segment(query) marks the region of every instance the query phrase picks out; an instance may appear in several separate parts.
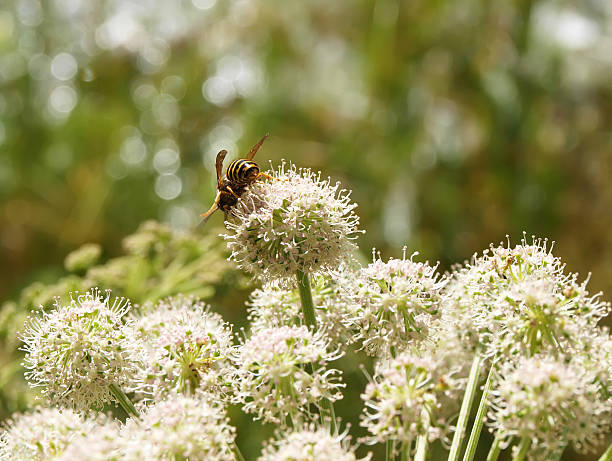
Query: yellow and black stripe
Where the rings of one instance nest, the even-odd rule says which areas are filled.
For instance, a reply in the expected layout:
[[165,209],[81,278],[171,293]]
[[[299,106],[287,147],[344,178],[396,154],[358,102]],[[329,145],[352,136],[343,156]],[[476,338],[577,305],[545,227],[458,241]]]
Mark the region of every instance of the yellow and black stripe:
[[227,179],[238,184],[243,184],[254,180],[259,173],[259,168],[256,163],[245,159],[239,159],[232,162],[228,167],[226,173]]

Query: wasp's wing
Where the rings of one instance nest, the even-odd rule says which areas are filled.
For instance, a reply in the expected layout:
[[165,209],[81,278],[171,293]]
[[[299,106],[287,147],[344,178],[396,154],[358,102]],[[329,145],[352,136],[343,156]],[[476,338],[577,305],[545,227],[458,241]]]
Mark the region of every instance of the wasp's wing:
[[[217,182],[218,188],[221,188],[222,182],[222,173],[223,163],[224,159],[227,154],[227,150],[222,150],[217,154],[216,161],[216,168]],[[218,200],[218,195],[217,198]]]
[[266,133],[260,141],[256,144],[253,147],[249,152],[246,158],[248,160],[252,160],[259,149],[265,140],[269,137],[269,133]]
[[199,227],[203,226],[214,212],[218,209],[219,201],[221,196],[221,192],[219,191],[218,191],[214,202],[210,209],[201,215],[202,219],[198,225],[198,227]]

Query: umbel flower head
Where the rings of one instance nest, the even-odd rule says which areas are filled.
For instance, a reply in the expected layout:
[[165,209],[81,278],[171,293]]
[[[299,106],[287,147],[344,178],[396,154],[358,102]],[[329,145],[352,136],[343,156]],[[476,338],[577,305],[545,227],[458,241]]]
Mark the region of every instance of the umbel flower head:
[[528,356],[547,350],[568,352],[573,348],[576,339],[593,334],[599,320],[609,312],[610,305],[599,300],[599,295],[589,295],[585,282],[579,284],[576,274],[564,274],[564,266],[559,258],[552,255],[552,246],[547,246],[547,241],[535,240],[529,245],[524,238],[520,244],[512,248],[504,246],[492,247],[456,273],[446,289],[444,314],[456,324],[456,331],[472,342],[486,344],[485,354],[513,356],[518,354]]
[[326,363],[335,360],[342,355],[338,350],[330,349],[330,340],[320,332],[314,333],[304,326],[285,326],[258,330],[239,347],[239,359],[240,393],[238,400],[244,403],[243,411],[256,414],[256,418],[283,425],[286,417],[299,418],[299,412],[305,410],[311,404],[320,405],[323,398],[333,401],[341,398],[340,388],[345,387],[340,381],[340,370],[325,369]]
[[83,437],[93,431],[102,424],[108,423],[103,417],[99,416],[95,419],[86,419],[70,409],[38,408],[30,413],[14,415],[11,420],[4,424],[4,429],[0,437],[0,460],[23,461],[44,461],[61,456],[74,440]]
[[173,392],[192,393],[199,391],[216,392],[221,398],[223,393],[231,388],[235,373],[231,359],[234,354],[231,326],[225,322],[219,314],[210,312],[207,306],[193,298],[177,296],[143,308],[144,312],[129,319],[127,328],[131,330],[136,342],[132,349],[141,357],[138,377],[132,390],[153,396],[156,400]]
[[404,247],[403,259],[392,259],[385,262],[373,250],[373,262],[356,273],[346,272],[339,272],[336,282],[343,290],[345,303],[352,309],[351,326],[356,333],[356,339],[362,341],[364,350],[370,355],[384,356],[406,348],[412,343],[427,337],[431,325],[438,316],[441,291],[447,281],[436,273],[436,266],[413,261],[414,254],[407,260]]
[[361,424],[371,434],[367,440],[371,443],[400,442],[407,448],[419,435],[426,435],[430,440],[445,439],[449,431],[448,423],[455,415],[458,408],[457,404],[465,386],[466,363],[462,348],[448,349],[449,344],[440,343],[431,350],[405,350],[396,357],[389,360],[382,360],[377,363],[375,375],[368,384],[361,397],[364,402],[364,411]]
[[133,355],[128,352],[123,329],[123,318],[130,308],[130,304],[124,297],[111,300],[110,293],[103,294],[94,289],[85,294],[73,297],[69,305],[60,305],[57,301],[53,310],[31,318],[22,337],[24,344],[23,349],[26,353],[23,365],[28,369],[25,376],[32,386],[41,386],[43,394],[50,403],[68,406],[79,410],[100,409],[107,403],[113,401],[111,386],[122,388],[132,381],[135,371],[135,364],[132,359]]
[[235,428],[230,425],[222,405],[211,396],[195,398],[178,394],[154,404],[138,419],[130,419],[122,429],[120,438],[122,461],[139,461],[148,460],[233,461],[235,457],[232,449],[235,437]]
[[[329,428],[318,428],[311,425],[299,430],[278,433],[275,441],[267,444],[257,461],[357,461],[357,458],[350,446],[350,437],[345,433],[331,436]],[[369,460],[369,456],[361,459],[363,461]]]
[[294,278],[297,271],[315,274],[339,267],[340,263],[348,259],[356,247],[354,240],[358,232],[358,217],[353,211],[356,205],[350,201],[348,192],[340,188],[339,182],[333,185],[308,169],[297,169],[294,165],[286,168],[284,164],[278,169],[275,180],[253,184],[232,210],[226,225],[227,232],[224,236],[231,251],[231,258],[242,268],[266,282],[276,280],[286,281]]
[[[552,454],[569,442],[580,452],[588,452],[601,443],[612,422],[612,404],[608,398],[602,400],[599,386],[594,380],[599,371],[579,361],[560,360],[547,356],[538,356],[527,358],[523,357],[515,364],[508,362],[502,365],[498,373],[500,378],[495,390],[490,394],[491,406],[488,416],[491,428],[506,436],[528,437],[531,441],[530,452],[532,459],[549,460]],[[609,361],[604,366],[610,367]]]

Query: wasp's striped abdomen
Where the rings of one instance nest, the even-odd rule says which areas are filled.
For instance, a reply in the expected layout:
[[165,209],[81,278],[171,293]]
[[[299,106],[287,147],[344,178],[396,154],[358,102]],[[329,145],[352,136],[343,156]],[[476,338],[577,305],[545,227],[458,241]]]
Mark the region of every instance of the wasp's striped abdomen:
[[244,159],[239,159],[232,162],[228,167],[226,173],[227,179],[238,184],[246,184],[255,180],[258,176],[260,171],[258,166],[255,162]]

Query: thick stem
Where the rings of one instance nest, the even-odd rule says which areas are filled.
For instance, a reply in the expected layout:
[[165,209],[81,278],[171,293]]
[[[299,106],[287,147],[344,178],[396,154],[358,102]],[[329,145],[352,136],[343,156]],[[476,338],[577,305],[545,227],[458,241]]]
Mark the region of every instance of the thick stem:
[[483,388],[483,392],[481,398],[477,413],[472,429],[464,457],[462,461],[472,461],[474,457],[478,443],[484,420],[485,415],[488,408],[488,395],[491,388],[492,382],[493,366],[491,366],[486,382]]
[[599,459],[598,461],[611,461],[612,459],[612,444],[610,444],[610,445],[605,452]]
[[240,450],[238,446],[235,441],[233,443],[235,455],[236,455],[236,460],[239,461],[245,461],[245,459]]
[[448,459],[448,461],[457,461],[460,454],[462,442],[466,432],[466,428],[469,418],[471,408],[476,392],[482,361],[482,357],[479,351],[477,351],[474,357],[460,411],[457,423],[457,427],[453,439]]
[[316,327],[316,320],[310,282],[308,274],[298,270],[296,274],[297,275],[298,287],[301,301],[305,324],[310,327]]
[[393,457],[393,443],[391,440],[387,440],[386,443],[385,457],[385,461],[392,461]]
[[416,448],[415,461],[424,461],[426,460],[428,445],[428,435],[427,435],[430,423],[430,418],[429,414],[426,410],[422,410],[423,425],[425,426],[425,434],[419,435],[416,442]]
[[490,448],[488,456],[486,461],[497,461],[498,458],[501,450],[501,445],[502,437],[498,434],[495,438]]
[[516,454],[513,459],[513,461],[522,461],[524,460],[528,450],[531,442],[530,438],[526,437],[523,437],[520,442],[517,453]]
[[126,412],[129,416],[133,416],[137,417],[140,415],[125,393],[114,383],[109,385],[109,389],[111,393],[117,401]]
[[[298,270],[296,273],[304,320],[307,326],[316,329],[316,320],[310,282],[308,273],[304,272]],[[324,398],[321,403],[322,410],[324,409],[331,421],[330,422],[332,431],[336,434],[338,430],[333,404],[334,403]],[[310,366],[305,369],[312,375],[313,373],[313,368],[311,363]]]

